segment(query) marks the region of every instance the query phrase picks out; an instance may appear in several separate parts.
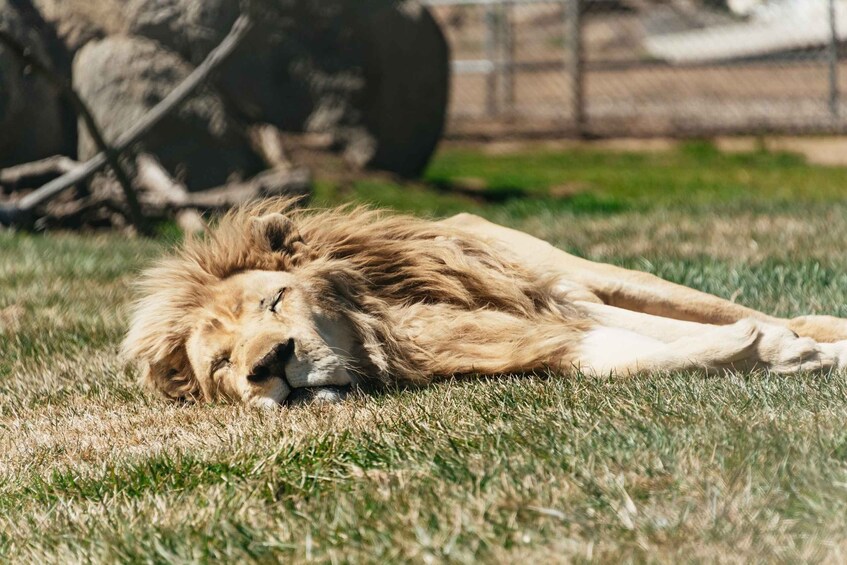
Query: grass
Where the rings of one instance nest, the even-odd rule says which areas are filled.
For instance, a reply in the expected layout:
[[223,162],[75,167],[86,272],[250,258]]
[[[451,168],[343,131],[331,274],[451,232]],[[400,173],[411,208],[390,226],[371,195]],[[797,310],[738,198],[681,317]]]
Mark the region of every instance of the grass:
[[[32,562],[385,561],[441,562],[660,561],[844,561],[847,556],[847,382],[845,375],[779,377],[761,374],[708,378],[694,374],[657,374],[635,379],[560,378],[554,375],[454,380],[421,390],[354,398],[342,405],[262,412],[226,405],[191,407],[166,405],[142,393],[116,354],[135,272],[171,245],[167,240],[142,241],[114,235],[29,235],[0,233],[0,561]],[[795,156],[765,153],[721,155],[702,143],[663,153],[635,154],[583,149],[565,152],[535,151],[493,157],[478,149],[447,149],[426,174],[430,189],[363,181],[345,190],[324,181],[318,199],[330,203],[355,197],[426,215],[472,210],[537,235],[580,255],[644,270],[781,315],[815,312],[845,316],[847,205],[843,199],[845,169],[809,166]],[[495,205],[447,192],[443,188],[468,178],[511,195]]]
[[[456,148],[443,152],[426,173],[425,180],[432,186],[443,190],[426,190],[421,187],[401,187],[387,182],[361,181],[345,192],[330,183],[320,184],[317,197],[318,202],[331,203],[354,198],[413,213],[445,215],[473,208],[481,214],[515,221],[550,213],[606,215],[665,207],[695,213],[730,210],[742,207],[752,211],[794,210],[797,205],[821,205],[844,199],[845,170],[806,164],[802,157],[793,154],[761,151],[727,155],[720,152],[709,142],[688,142],[674,151],[652,152],[616,152],[578,147],[568,151],[541,149],[499,155],[471,148]],[[495,203],[487,204],[449,192],[450,186],[471,182],[482,196]]]

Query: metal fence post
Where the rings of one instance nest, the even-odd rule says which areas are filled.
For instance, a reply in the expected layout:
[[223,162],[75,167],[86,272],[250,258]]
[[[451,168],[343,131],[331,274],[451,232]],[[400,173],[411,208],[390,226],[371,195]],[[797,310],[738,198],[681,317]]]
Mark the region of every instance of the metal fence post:
[[575,134],[582,138],[586,133],[586,118],[584,102],[584,70],[582,28],[582,0],[564,0],[566,57],[565,64],[565,70],[569,75],[571,112]]
[[515,102],[515,40],[513,14],[513,4],[510,0],[500,5],[500,44],[502,52],[500,58],[500,76],[501,96],[500,107],[508,114],[513,113]]
[[495,116],[498,112],[497,89],[497,79],[499,71],[498,58],[498,34],[497,14],[493,4],[489,3],[486,8],[485,16],[486,26],[485,49],[485,56],[489,65],[487,72],[486,83],[486,112],[489,117]]
[[840,129],[840,96],[838,78],[838,32],[837,28],[835,0],[829,0],[829,18],[830,30],[829,57],[829,102],[830,112],[832,116],[836,121],[835,125]]

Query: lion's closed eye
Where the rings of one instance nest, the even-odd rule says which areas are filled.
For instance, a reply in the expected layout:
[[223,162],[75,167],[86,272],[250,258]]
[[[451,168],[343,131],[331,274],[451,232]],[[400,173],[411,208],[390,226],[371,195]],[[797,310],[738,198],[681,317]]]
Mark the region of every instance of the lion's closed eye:
[[276,312],[279,305],[283,300],[286,294],[287,288],[283,287],[277,291],[269,298],[262,299],[260,303],[261,308],[269,310],[272,312]]

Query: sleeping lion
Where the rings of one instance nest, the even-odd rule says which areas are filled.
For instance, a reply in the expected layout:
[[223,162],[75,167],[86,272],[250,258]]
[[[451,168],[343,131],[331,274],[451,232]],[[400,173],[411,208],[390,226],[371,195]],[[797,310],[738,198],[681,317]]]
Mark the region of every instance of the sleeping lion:
[[782,320],[650,275],[577,258],[533,237],[467,214],[436,222],[362,208],[299,210],[290,199],[255,205],[229,213],[205,237],[188,239],[175,253],[144,273],[124,345],[125,354],[140,363],[143,380],[169,399],[184,401],[232,400],[266,407],[312,399],[338,399],[353,385],[423,384],[454,375],[491,375],[551,370],[560,374],[572,373],[629,375],[653,371],[702,370],[709,372],[761,368],[779,373],[839,369],[847,363],[847,321],[822,315]]

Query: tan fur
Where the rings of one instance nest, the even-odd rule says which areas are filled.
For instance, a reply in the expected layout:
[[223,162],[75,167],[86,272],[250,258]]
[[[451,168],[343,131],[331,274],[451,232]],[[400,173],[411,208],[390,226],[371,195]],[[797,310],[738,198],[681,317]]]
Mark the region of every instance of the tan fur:
[[469,373],[498,373],[567,367],[574,362],[579,340],[590,323],[577,309],[562,301],[555,288],[555,279],[542,277],[494,252],[489,246],[450,227],[405,216],[390,215],[362,208],[315,211],[293,210],[291,201],[275,201],[229,213],[206,237],[189,239],[176,253],[145,273],[139,285],[142,297],[136,304],[123,351],[141,362],[144,379],[168,398],[208,398],[189,361],[186,342],[196,329],[198,312],[221,297],[211,295],[216,286],[236,274],[251,271],[283,271],[291,273],[309,289],[322,310],[342,313],[354,331],[359,348],[354,369],[359,377],[386,382],[426,383],[440,376]]
[[763,368],[780,373],[841,369],[847,364],[847,321],[824,316],[782,320],[648,275],[573,257],[533,237],[465,214],[438,223],[351,206],[333,210],[295,210],[293,201],[277,200],[228,213],[205,237],[192,238],[143,276],[124,350],[141,364],[144,381],[170,399],[211,400],[225,398],[271,407],[287,399],[296,389],[325,391],[356,382],[424,384],[447,375],[527,372],[545,368],[566,372],[574,368],[590,374],[630,374],[661,370],[703,369],[712,372]]
[[787,327],[801,336],[828,343],[847,339],[847,320],[830,316],[804,316],[791,319],[778,318],[713,295],[666,281],[648,273],[630,270],[574,256],[528,234],[492,223],[471,214],[460,214],[441,222],[489,243],[501,252],[529,268],[561,278],[569,297],[574,300],[595,302],[668,319],[723,325],[749,318],[775,325]]

